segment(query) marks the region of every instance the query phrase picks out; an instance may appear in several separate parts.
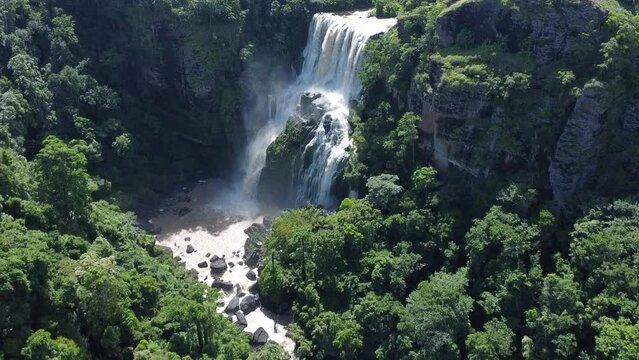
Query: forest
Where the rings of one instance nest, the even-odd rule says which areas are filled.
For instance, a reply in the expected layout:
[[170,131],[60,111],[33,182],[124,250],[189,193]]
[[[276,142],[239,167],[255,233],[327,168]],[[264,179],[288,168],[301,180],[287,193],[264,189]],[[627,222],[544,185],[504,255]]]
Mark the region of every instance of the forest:
[[[271,360],[302,359],[639,360],[639,4],[630,0],[0,0],[0,359]],[[138,220],[174,186],[189,180],[229,176],[248,140],[242,110],[257,94],[246,78],[266,79],[298,65],[314,13],[370,9],[380,18],[398,18],[396,27],[369,40],[361,72],[362,94],[349,117],[353,147],[338,185],[360,196],[343,197],[335,212],[312,205],[284,210],[264,234],[258,273],[261,303],[275,312],[291,312],[294,320],[287,328],[296,345],[293,355],[271,342],[256,349],[242,330],[217,311],[220,294],[193,278]]]

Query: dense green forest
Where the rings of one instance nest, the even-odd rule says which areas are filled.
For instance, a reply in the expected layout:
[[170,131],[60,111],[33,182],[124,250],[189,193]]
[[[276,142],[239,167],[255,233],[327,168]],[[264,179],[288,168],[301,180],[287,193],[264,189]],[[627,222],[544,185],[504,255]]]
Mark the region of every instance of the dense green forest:
[[293,310],[294,322],[289,328],[301,359],[639,359],[639,5],[629,0],[377,0],[373,2],[330,0],[1,0],[0,13],[0,359],[289,359],[289,355],[271,343],[255,351],[241,330],[216,311],[218,295],[192,277],[140,227],[132,210],[141,199],[158,196],[156,190],[193,175],[225,177],[247,140],[240,112],[253,95],[247,76],[263,80],[298,61],[312,13],[370,7],[381,17],[398,17],[398,26],[369,42],[362,74],[363,94],[352,117],[354,147],[343,180],[362,197],[345,199],[333,213],[312,206],[286,211],[274,220],[264,242],[259,282],[263,304],[277,311]]

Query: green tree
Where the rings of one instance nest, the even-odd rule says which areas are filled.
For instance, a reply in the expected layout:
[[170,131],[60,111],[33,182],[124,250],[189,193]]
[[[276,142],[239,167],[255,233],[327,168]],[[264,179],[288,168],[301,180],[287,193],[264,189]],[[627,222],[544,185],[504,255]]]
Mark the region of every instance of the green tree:
[[395,208],[404,190],[402,186],[398,184],[399,178],[397,175],[386,174],[382,174],[377,176],[373,176],[368,179],[366,185],[368,191],[365,199],[370,202],[383,212],[390,212]]
[[400,335],[408,341],[409,351],[416,354],[417,358],[430,359],[455,359],[459,357],[459,346],[463,341],[470,329],[470,321],[469,316],[473,306],[473,300],[466,292],[468,281],[466,277],[467,269],[462,269],[453,274],[441,272],[434,274],[429,280],[421,282],[416,290],[408,296],[406,307],[398,327]]
[[64,229],[71,228],[86,220],[88,204],[91,200],[91,193],[96,190],[96,186],[90,177],[86,169],[87,163],[86,157],[79,151],[68,146],[58,138],[51,136],[44,140],[43,145],[35,160],[35,169],[38,200],[52,207],[54,219]]
[[77,344],[71,340],[63,337],[58,337],[54,340],[50,333],[41,329],[31,335],[27,341],[25,346],[22,350],[21,354],[25,359],[34,360],[47,360],[51,359],[60,360],[79,360],[88,358]]
[[622,318],[615,320],[607,318],[602,321],[603,325],[599,334],[596,338],[596,352],[603,359],[630,360],[639,358],[639,323],[632,324],[628,319]]
[[488,360],[511,359],[515,350],[514,341],[515,334],[508,326],[503,319],[491,319],[483,326],[483,330],[469,334],[466,339],[466,345],[469,360]]
[[250,354],[247,360],[290,360],[291,358],[289,354],[280,346],[276,344],[272,343],[268,343],[259,350]]
[[321,313],[315,318],[310,321],[307,327],[310,338],[317,350],[316,356],[320,358],[324,358],[328,356],[338,357],[344,359],[356,359],[363,345],[363,340],[361,332],[361,327],[352,317],[349,313],[339,314],[327,311]]

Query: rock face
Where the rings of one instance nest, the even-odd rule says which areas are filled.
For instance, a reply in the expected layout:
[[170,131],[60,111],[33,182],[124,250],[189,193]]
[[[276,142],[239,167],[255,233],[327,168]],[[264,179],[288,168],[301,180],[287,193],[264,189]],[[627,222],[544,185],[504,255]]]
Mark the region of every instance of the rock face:
[[[539,161],[539,148],[513,145],[513,151],[509,153],[509,138],[499,136],[504,120],[515,121],[511,109],[504,109],[495,99],[495,94],[489,84],[480,79],[456,83],[449,80],[447,71],[451,66],[456,67],[455,60],[445,60],[445,51],[430,57],[427,74],[418,81],[414,78],[407,89],[387,88],[398,107],[421,115],[422,121],[418,124],[424,139],[419,147],[431,157],[439,171],[443,173],[453,168],[474,177],[484,177],[494,172],[514,168],[527,161]],[[518,4],[519,9],[509,7],[498,0],[460,0],[448,2],[448,7],[441,12],[436,21],[436,29],[439,48],[449,47],[472,48],[484,43],[490,44],[501,43],[506,53],[513,54],[529,48],[532,62],[543,66],[558,60],[578,58],[583,53],[597,53],[602,40],[608,11],[605,1],[560,1],[551,6],[541,0],[524,0]],[[570,101],[546,98],[538,101],[535,107],[539,110],[538,114],[530,114],[528,121],[534,121],[542,126],[567,118],[568,109],[556,110],[557,105],[562,105]],[[399,19],[398,28],[401,37],[403,32],[411,33],[416,19]],[[624,130],[639,127],[639,122],[632,115],[625,115]],[[498,74],[499,68],[488,61],[481,61]],[[637,114],[636,110],[629,110],[627,114]],[[508,144],[495,150],[497,144]]]
[[587,41],[581,36],[586,33],[594,40],[599,36],[598,32],[606,18],[606,11],[599,6],[597,1],[588,2],[584,1],[573,2],[567,1],[558,2],[558,6],[550,8],[543,7],[543,0],[528,0],[529,5],[536,11],[531,11],[531,22],[534,58],[540,64],[547,64],[557,58],[574,55],[576,50]]
[[431,137],[431,148],[435,163],[440,170],[444,172],[452,165],[477,177],[481,170],[473,168],[466,164],[466,156],[471,141],[470,136],[475,132],[482,129],[482,117],[490,105],[489,100],[489,88],[482,83],[462,87],[452,86],[444,81],[440,70],[444,65],[433,60],[430,67],[434,70],[432,79],[434,88],[433,92],[425,92],[418,102],[421,108],[422,120],[418,125],[421,131]]
[[522,19],[518,19],[516,14],[506,7],[502,7],[499,0],[467,1],[460,0],[442,12],[437,20],[437,29],[439,36],[439,42],[442,47],[453,45],[462,31],[469,37],[464,41],[471,41],[476,44],[504,40],[507,44],[516,46],[528,31]]
[[268,148],[265,166],[261,174],[258,189],[258,196],[261,201],[282,207],[288,206],[294,203],[295,195],[293,186],[298,162],[302,160],[298,156],[303,153],[303,148],[311,138],[313,130],[317,127],[323,116],[329,110],[329,103],[320,93],[306,92],[302,96],[295,114],[288,119],[285,129]]
[[240,305],[240,310],[246,315],[247,315],[258,308],[259,306],[259,295],[249,294],[242,299]]
[[597,87],[589,87],[584,90],[568,120],[560,137],[549,170],[549,174],[555,202],[561,208],[569,198],[589,184],[596,171],[599,157],[602,152],[602,132],[605,110],[602,105],[602,89]]
[[267,332],[261,327],[254,332],[252,337],[251,340],[251,344],[255,346],[260,346],[265,344],[268,340],[269,336]]

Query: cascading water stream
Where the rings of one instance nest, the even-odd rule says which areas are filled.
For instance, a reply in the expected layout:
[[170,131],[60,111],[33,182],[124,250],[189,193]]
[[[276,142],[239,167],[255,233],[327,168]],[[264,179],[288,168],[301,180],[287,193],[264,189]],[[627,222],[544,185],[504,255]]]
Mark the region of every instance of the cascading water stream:
[[370,16],[370,11],[360,11],[347,14],[318,13],[313,16],[309,29],[307,43],[303,53],[304,61],[301,71],[292,85],[271,96],[269,100],[269,120],[256,134],[247,148],[243,183],[244,193],[255,194],[260,174],[265,164],[267,147],[283,129],[289,116],[293,114],[302,94],[309,91],[321,94],[325,105],[325,111],[313,134],[312,138],[305,147],[302,158],[311,158],[310,164],[300,164],[295,182],[297,197],[296,201],[299,205],[308,202],[328,207],[333,206],[332,187],[348,156],[351,145],[348,120],[350,101],[358,99],[362,87],[357,74],[363,61],[365,44],[372,36],[386,31],[396,24],[396,19],[378,19]]

